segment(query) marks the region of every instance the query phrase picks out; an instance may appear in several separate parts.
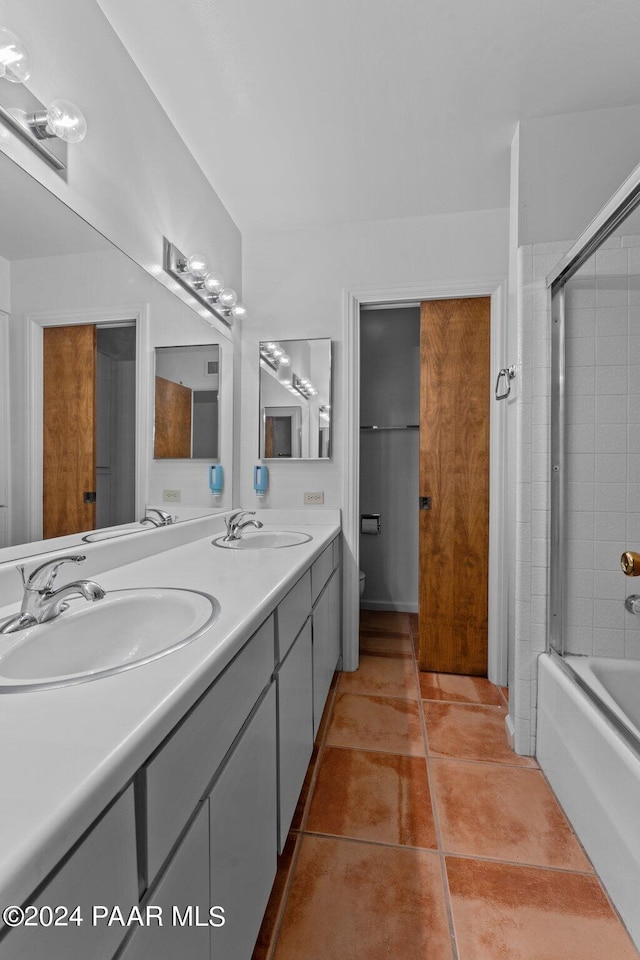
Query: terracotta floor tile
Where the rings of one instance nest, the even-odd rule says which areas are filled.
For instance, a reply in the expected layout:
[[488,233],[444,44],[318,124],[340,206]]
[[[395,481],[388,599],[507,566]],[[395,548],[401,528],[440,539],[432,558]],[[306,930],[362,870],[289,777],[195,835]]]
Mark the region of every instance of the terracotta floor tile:
[[390,657],[413,658],[411,638],[402,634],[386,634],[382,632],[361,630],[359,637],[360,654],[374,655]]
[[393,611],[375,611],[360,609],[360,630],[371,630],[398,633],[406,635],[410,635],[409,619],[409,615],[405,613]]
[[251,960],[266,960],[276,933],[276,927],[283,902],[298,840],[300,835],[290,833],[288,837],[282,854],[278,858],[277,872]]
[[413,660],[389,658],[364,655],[360,657],[358,670],[354,672],[345,672],[341,675],[338,688],[341,693],[367,694],[418,700],[418,688]]
[[520,756],[512,751],[508,744],[505,726],[506,709],[502,706],[491,706],[425,701],[424,705],[429,755],[435,756],[494,762],[537,768],[537,762],[531,757]]
[[496,764],[435,759],[431,761],[431,786],[436,802],[444,851],[448,852],[588,872],[592,869],[541,771]]
[[446,858],[459,960],[638,960],[638,955],[623,926],[615,914],[595,877],[534,868],[455,858]]
[[330,745],[374,750],[392,753],[424,756],[424,748],[418,706],[417,702],[399,699],[337,692],[333,715],[327,735],[326,743]]
[[390,957],[405,960],[451,960],[452,954],[439,858],[432,852],[395,847],[387,847],[328,838],[303,836],[284,919],[274,954],[274,960],[382,960]]
[[426,765],[423,758],[327,747],[324,753],[306,824],[305,831],[324,833],[370,841],[436,849],[437,842],[433,820]]
[[503,705],[500,689],[484,678],[441,673],[425,672],[419,671],[419,678],[422,698],[426,700],[444,700],[458,702],[494,705]]

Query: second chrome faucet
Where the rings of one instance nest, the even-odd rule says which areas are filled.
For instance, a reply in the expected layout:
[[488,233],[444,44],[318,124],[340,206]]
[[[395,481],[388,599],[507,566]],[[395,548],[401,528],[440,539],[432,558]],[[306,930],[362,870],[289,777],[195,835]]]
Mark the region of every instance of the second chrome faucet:
[[73,597],[81,597],[88,601],[101,600],[105,595],[105,590],[98,584],[91,580],[79,580],[65,585],[54,591],[53,586],[59,569],[63,564],[71,562],[78,564],[83,563],[87,557],[83,555],[69,555],[48,561],[37,567],[26,579],[23,566],[18,567],[23,579],[24,593],[20,612],[0,625],[0,634],[13,633],[31,626],[54,619],[68,607],[67,600]]

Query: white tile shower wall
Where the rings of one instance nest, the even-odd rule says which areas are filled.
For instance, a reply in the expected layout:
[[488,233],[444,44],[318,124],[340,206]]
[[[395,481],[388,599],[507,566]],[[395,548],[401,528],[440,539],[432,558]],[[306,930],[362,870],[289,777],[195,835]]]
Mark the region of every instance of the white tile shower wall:
[[[611,237],[568,285],[566,343],[567,438],[565,466],[569,508],[565,517],[567,536],[567,600],[564,611],[566,648],[573,653],[640,659],[640,619],[625,612],[622,603],[629,587],[618,566],[621,550],[640,548],[640,286],[640,237]],[[517,576],[516,580],[513,715],[517,752],[535,753],[537,682],[537,656],[545,649],[548,613],[550,417],[550,303],[545,277],[570,246],[571,242],[523,246],[518,250],[519,374],[517,449]]]

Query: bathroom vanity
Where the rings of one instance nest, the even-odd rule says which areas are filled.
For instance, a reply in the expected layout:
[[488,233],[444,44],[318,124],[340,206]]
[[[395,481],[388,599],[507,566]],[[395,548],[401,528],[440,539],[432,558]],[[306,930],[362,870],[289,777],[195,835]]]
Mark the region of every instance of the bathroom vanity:
[[[338,511],[303,513],[265,511],[273,530],[296,530],[312,538],[289,548],[217,549],[211,542],[225,530],[223,514],[82,546],[87,558],[83,573],[96,579],[107,592],[134,587],[184,588],[212,593],[221,605],[218,620],[193,641],[151,662],[89,682],[31,692],[6,693],[0,699],[4,785],[0,799],[0,905],[27,909],[33,925],[0,928],[1,960],[55,960],[72,955],[97,960],[250,959],[276,871],[276,859],[286,840],[335,668],[341,653],[340,527]],[[0,564],[0,617],[13,613],[21,591],[14,567]]]

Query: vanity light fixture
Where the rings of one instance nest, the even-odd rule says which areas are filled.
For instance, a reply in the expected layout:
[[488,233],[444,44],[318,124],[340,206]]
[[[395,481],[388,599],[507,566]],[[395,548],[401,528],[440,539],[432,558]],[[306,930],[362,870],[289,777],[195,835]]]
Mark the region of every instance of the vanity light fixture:
[[84,139],[87,129],[86,121],[80,109],[68,100],[56,99],[46,108],[22,83],[30,76],[30,61],[26,49],[18,37],[4,27],[0,27],[0,121],[59,171],[67,169],[67,143],[77,143]]
[[280,367],[288,367],[291,363],[291,359],[280,346],[277,342],[261,342],[260,347],[260,358],[271,367],[274,371],[278,371]]
[[13,83],[22,83],[30,77],[30,60],[28,52],[24,44],[16,34],[4,27],[0,27],[0,76]]
[[293,374],[292,379],[293,389],[295,390],[306,399],[317,396],[318,391],[313,386],[311,382],[308,378],[301,378]]
[[199,303],[230,327],[234,320],[244,319],[247,315],[247,308],[239,301],[235,290],[225,287],[222,277],[209,269],[205,257],[200,254],[193,254],[187,258],[171,241],[164,238],[163,266],[165,271]]

